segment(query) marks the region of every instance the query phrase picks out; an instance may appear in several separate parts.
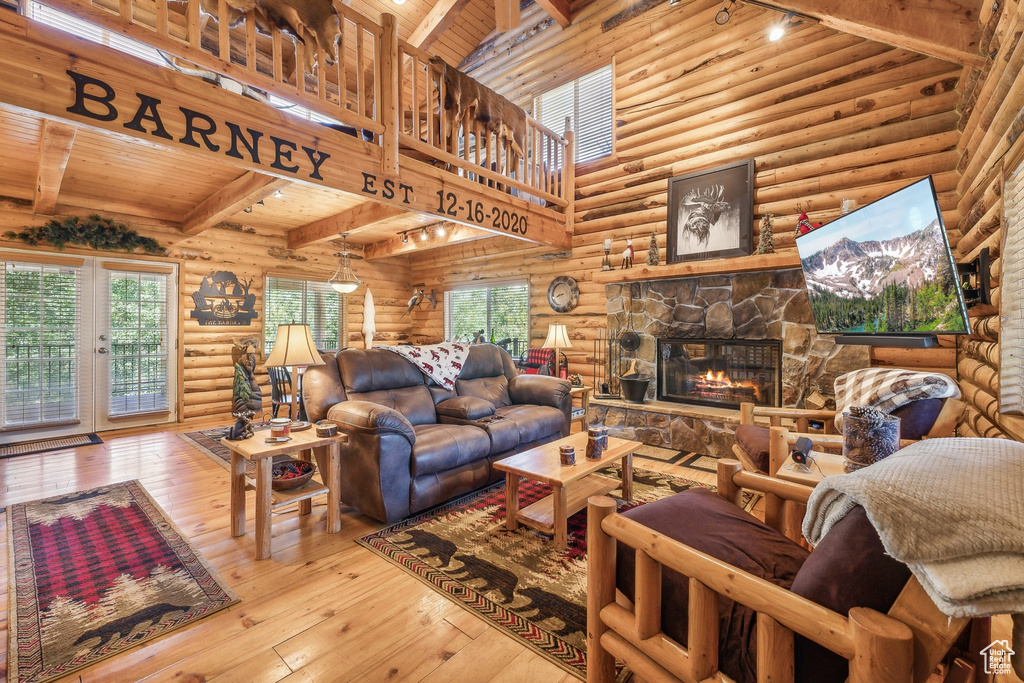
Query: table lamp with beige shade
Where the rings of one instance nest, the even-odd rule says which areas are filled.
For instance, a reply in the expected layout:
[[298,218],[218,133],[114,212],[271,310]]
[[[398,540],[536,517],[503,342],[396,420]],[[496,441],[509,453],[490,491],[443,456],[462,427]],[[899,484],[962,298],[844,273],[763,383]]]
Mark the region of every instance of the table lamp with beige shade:
[[292,377],[291,388],[292,400],[289,409],[289,418],[293,420],[298,418],[297,403],[299,374],[311,365],[319,365],[324,364],[312,338],[310,327],[306,324],[289,323],[279,325],[275,342],[272,350],[265,362],[266,367],[283,367],[288,369]]
[[556,363],[556,375],[561,377],[561,365],[559,361],[560,356],[565,356],[559,351],[563,348],[571,348],[572,344],[568,336],[567,330],[565,324],[549,324],[547,336],[541,348],[548,348],[555,349]]

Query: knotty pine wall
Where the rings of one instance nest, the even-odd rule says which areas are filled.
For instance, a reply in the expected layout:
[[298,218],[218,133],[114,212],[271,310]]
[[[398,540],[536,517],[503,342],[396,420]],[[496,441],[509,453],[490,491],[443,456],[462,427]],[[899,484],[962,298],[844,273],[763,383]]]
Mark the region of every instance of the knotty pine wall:
[[972,336],[958,341],[957,366],[961,386],[968,406],[966,424],[961,427],[962,434],[1024,439],[1024,418],[999,413],[1000,297],[1001,251],[1004,245],[1002,189],[1004,178],[1024,160],[1024,75],[1024,43],[1020,40],[1024,27],[1024,11],[1019,1],[999,2],[996,16],[981,17],[987,28],[985,38],[988,48],[982,51],[991,55],[984,69],[970,69],[965,72],[957,170],[961,173],[957,188],[960,198],[958,210],[962,217],[955,230],[957,259],[962,261],[974,259],[983,247],[988,247],[992,256],[993,307],[972,319]]
[[[412,281],[443,289],[472,282],[524,278],[530,282],[533,346],[542,343],[549,322],[565,322],[576,347],[569,356],[570,372],[591,373],[592,341],[606,323],[605,287],[592,281],[601,264],[603,239],[613,237],[612,262],[616,268],[627,237],[633,236],[637,262],[645,262],[651,230],[656,231],[662,264],[665,260],[667,178],[753,156],[756,166],[755,227],[765,211],[775,214],[775,246],[780,250],[796,249],[792,233],[802,205],[816,222],[838,217],[842,197],[853,197],[862,205],[930,173],[934,177],[947,227],[960,224],[957,88],[961,67],[807,23],[793,29],[778,43],[769,43],[764,36],[779,14],[748,5],[740,6],[727,26],[715,25],[718,0],[695,0],[674,8],[665,3],[637,3],[647,10],[634,17],[615,0],[597,0],[580,9],[570,28],[561,30],[536,6],[525,11],[520,29],[484,44],[462,66],[469,74],[528,108],[534,95],[614,61],[617,116],[614,156],[576,167],[575,234],[571,253],[554,253],[537,248],[521,250],[509,240],[487,240],[412,256]],[[874,364],[936,369],[954,375],[956,362],[953,338],[945,338],[943,347],[924,351],[875,348]],[[580,284],[580,305],[569,314],[555,314],[546,303],[546,291],[551,278],[570,273]],[[415,330],[425,338],[443,337],[443,313],[439,310],[414,312]]]
[[[179,357],[180,417],[186,420],[214,415],[229,416],[232,402],[233,366],[231,352],[234,341],[247,336],[262,340],[264,319],[264,276],[267,272],[326,281],[337,269],[337,246],[324,242],[297,250],[288,250],[284,231],[238,225],[232,228],[216,227],[186,239],[176,228],[137,222],[121,217],[142,234],[156,238],[171,251],[167,259],[179,263],[179,327],[183,332]],[[374,342],[391,343],[407,338],[408,319],[399,320],[409,296],[408,262],[402,257],[381,262],[352,261],[352,269],[365,284],[348,296],[348,345],[362,347],[363,296],[368,285],[374,296],[377,332]],[[259,315],[250,326],[201,326],[188,316],[194,305],[191,295],[211,270],[226,270],[245,280],[254,278],[250,292],[256,295]],[[0,232],[45,221],[0,206]],[[270,412],[270,386],[259,354],[258,374],[263,390],[265,411]],[[95,256],[131,257],[121,253],[110,253],[68,248],[66,252]],[[24,249],[24,244],[0,238],[0,247],[11,250]]]

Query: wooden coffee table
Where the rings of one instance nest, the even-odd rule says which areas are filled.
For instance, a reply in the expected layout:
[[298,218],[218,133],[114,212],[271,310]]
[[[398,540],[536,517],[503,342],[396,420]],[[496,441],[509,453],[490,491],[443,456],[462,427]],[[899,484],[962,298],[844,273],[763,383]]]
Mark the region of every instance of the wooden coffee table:
[[[625,500],[632,500],[632,454],[642,443],[609,436],[609,446],[598,460],[586,459],[587,433],[579,432],[569,436],[509,457],[494,463],[495,469],[506,472],[506,525],[509,530],[515,530],[522,524],[553,535],[557,549],[564,550],[567,546],[567,520],[569,516],[584,508],[590,496],[604,494],[620,486]],[[518,484],[520,476],[550,485],[553,489],[552,494],[523,509],[519,508]],[[618,481],[593,473],[613,463],[621,459],[623,477]],[[563,445],[574,445],[576,455],[576,465],[562,466],[558,448]]]

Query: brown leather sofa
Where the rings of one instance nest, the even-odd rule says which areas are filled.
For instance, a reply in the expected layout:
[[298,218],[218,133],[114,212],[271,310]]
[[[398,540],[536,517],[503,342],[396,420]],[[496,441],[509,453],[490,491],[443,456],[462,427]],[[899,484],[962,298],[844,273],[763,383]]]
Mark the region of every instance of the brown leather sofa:
[[426,378],[414,364],[387,349],[347,349],[334,354],[324,354],[325,365],[308,368],[303,379],[303,400],[310,421],[326,418],[335,422],[349,438],[341,453],[342,501],[379,521],[392,522],[429,508],[498,480],[501,476],[491,465],[500,459],[569,434],[571,406],[570,384],[566,380],[540,375],[517,375],[511,357],[502,348],[489,344],[472,345],[454,389],[446,390]]

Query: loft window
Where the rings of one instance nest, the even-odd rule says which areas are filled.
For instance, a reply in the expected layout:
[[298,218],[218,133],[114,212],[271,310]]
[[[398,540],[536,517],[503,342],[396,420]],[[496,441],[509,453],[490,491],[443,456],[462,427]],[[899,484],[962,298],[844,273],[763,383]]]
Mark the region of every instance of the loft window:
[[309,325],[315,345],[320,351],[334,351],[340,349],[342,340],[340,333],[346,311],[346,299],[324,282],[272,276],[266,276],[265,293],[264,356],[269,355],[276,339],[278,324],[303,323]]
[[471,340],[480,336],[489,341],[499,341],[510,340],[509,350],[514,354],[526,346],[529,338],[529,286],[524,281],[497,285],[459,288],[444,293],[445,315],[445,335],[448,340],[458,339]]
[[575,134],[576,154],[576,164],[609,156],[612,152],[613,134],[613,98],[612,65],[604,67],[542,94],[534,99],[535,118],[543,125],[558,133],[564,132],[566,116],[570,118],[571,127]]

